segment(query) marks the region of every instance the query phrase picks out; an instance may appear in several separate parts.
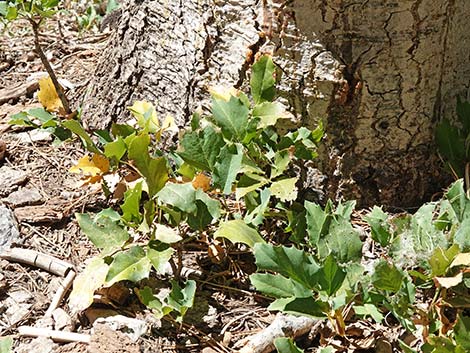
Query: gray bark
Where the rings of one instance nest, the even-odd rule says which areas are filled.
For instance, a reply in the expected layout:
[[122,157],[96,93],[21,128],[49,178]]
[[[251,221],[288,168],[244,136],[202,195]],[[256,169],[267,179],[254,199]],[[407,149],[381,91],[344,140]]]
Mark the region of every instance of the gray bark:
[[328,177],[328,196],[337,199],[358,199],[361,205],[383,204],[400,207],[417,205],[442,186],[444,178],[434,147],[434,128],[439,118],[454,116],[456,97],[470,98],[470,46],[470,32],[464,26],[470,14],[470,2],[466,0],[365,0],[358,1],[326,0],[247,0],[139,1],[133,0],[125,6],[115,35],[98,68],[85,108],[85,121],[92,127],[104,127],[111,121],[126,120],[125,108],[137,99],[156,100],[160,115],[172,114],[181,125],[187,121],[192,111],[207,100],[206,86],[215,84],[243,86],[251,61],[248,50],[272,52],[283,73],[279,88],[281,97],[288,103],[297,119],[296,124],[314,127],[320,119],[324,122],[327,134],[320,164],[321,169]]

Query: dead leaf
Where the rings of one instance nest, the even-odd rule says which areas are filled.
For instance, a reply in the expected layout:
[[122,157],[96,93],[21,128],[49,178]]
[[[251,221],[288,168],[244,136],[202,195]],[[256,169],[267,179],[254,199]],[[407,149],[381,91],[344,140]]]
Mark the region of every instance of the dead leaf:
[[455,257],[450,266],[450,267],[463,266],[470,266],[470,253],[460,253]]
[[436,277],[434,278],[434,282],[440,286],[446,288],[450,288],[456,286],[461,283],[463,279],[463,275],[461,271],[460,273],[453,277]]
[[215,242],[214,244],[210,244],[208,248],[208,255],[210,259],[213,263],[221,263],[223,260],[227,255],[225,249],[220,242]]
[[39,86],[38,99],[45,109],[51,112],[57,112],[64,109],[61,101],[50,77],[49,76],[43,78],[39,80]]
[[205,192],[209,190],[211,186],[211,178],[203,173],[198,173],[194,178],[192,182],[193,187],[196,189],[201,189]]
[[69,171],[72,173],[83,174],[85,177],[86,183],[94,183],[99,182],[102,178],[104,174],[108,172],[110,167],[109,160],[105,157],[99,154],[95,154],[91,157],[87,155],[81,158],[76,165],[70,168]]

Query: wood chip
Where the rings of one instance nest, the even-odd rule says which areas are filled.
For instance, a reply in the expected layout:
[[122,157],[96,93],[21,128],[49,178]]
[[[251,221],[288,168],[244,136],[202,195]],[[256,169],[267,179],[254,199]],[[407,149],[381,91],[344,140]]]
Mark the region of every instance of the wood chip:
[[36,91],[39,87],[38,81],[32,81],[17,86],[13,88],[0,90],[0,105],[8,102],[11,100],[17,100],[21,97],[29,95]]
[[53,209],[48,205],[41,205],[39,206],[28,206],[14,209],[14,212],[18,222],[33,223],[31,224],[40,223],[55,223],[60,221],[64,218],[64,214],[61,212]]

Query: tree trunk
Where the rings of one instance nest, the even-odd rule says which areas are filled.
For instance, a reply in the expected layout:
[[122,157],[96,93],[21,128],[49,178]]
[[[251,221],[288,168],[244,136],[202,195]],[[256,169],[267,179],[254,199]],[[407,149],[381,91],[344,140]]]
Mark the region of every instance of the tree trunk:
[[125,108],[137,99],[156,100],[161,115],[172,114],[181,125],[185,123],[194,109],[207,101],[206,86],[229,84],[242,87],[253,56],[246,52],[272,52],[283,73],[279,88],[281,97],[288,103],[297,119],[296,123],[314,127],[322,119],[327,131],[319,168],[328,176],[328,195],[335,199],[357,199],[362,206],[381,204],[398,207],[416,206],[441,188],[445,179],[434,146],[434,128],[439,118],[454,116],[457,95],[467,99],[470,95],[469,39],[470,33],[464,26],[470,13],[470,2],[466,0],[371,0],[355,1],[333,0],[243,0],[141,1],[133,0],[125,5],[115,34],[95,74],[92,89],[86,100],[84,120],[93,128],[104,127],[111,121],[126,120]]

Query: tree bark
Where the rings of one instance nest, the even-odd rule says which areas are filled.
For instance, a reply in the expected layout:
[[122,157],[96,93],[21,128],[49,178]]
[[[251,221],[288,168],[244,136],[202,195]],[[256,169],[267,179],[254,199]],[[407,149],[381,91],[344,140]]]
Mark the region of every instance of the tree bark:
[[95,73],[91,91],[85,100],[84,119],[92,128],[103,128],[113,121],[126,120],[125,108],[138,98],[156,102],[160,115],[173,114],[180,125],[188,120],[193,110],[207,102],[206,86],[228,84],[243,88],[252,58],[247,52],[271,52],[283,73],[279,88],[280,97],[288,103],[297,119],[293,124],[313,127],[321,120],[325,123],[326,136],[319,165],[328,178],[328,195],[335,199],[357,199],[362,206],[381,204],[398,207],[416,206],[440,189],[446,180],[434,147],[434,128],[440,117],[454,117],[456,97],[470,98],[470,49],[468,45],[470,34],[465,25],[470,12],[470,2],[466,0],[369,0],[354,1],[334,0],[241,0],[143,1],[132,0],[125,5],[115,34]]

